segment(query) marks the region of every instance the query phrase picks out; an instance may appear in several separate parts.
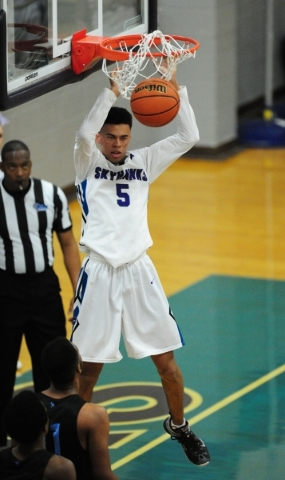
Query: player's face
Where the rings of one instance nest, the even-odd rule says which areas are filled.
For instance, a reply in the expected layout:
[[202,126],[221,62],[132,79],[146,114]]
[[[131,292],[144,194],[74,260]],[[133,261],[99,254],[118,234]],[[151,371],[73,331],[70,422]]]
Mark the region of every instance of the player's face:
[[123,161],[126,155],[126,151],[130,141],[131,137],[131,130],[128,124],[123,124],[115,125],[113,124],[105,124],[102,128],[100,132],[96,136],[96,140],[100,147],[103,155],[113,164],[117,164]]
[[32,162],[31,163],[29,152],[22,150],[7,152],[5,155],[5,159],[2,158],[1,168],[4,173],[5,179],[4,178],[5,186],[11,191],[17,191],[25,189],[28,185],[31,172],[31,168]]

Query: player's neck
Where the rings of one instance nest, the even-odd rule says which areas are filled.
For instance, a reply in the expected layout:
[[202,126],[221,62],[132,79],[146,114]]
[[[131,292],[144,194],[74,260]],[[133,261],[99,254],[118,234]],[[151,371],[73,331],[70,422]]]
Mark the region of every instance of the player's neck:
[[44,436],[41,436],[37,441],[29,444],[22,444],[20,443],[16,445],[16,446],[12,448],[12,452],[15,458],[16,457],[19,461],[23,461],[32,455],[35,451],[39,450],[43,450],[45,449],[45,445]]
[[77,394],[78,394],[79,388],[78,390],[78,386],[74,381],[74,383],[66,385],[57,385],[51,384],[51,386],[46,390],[42,392],[44,394],[53,398],[63,398],[70,395]]

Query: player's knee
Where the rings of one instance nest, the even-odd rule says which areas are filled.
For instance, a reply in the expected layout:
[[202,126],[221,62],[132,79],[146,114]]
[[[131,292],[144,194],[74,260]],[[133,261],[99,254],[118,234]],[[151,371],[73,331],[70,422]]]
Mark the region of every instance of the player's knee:
[[160,376],[163,380],[170,381],[176,381],[180,376],[180,370],[178,366],[174,360],[170,361],[156,367]]

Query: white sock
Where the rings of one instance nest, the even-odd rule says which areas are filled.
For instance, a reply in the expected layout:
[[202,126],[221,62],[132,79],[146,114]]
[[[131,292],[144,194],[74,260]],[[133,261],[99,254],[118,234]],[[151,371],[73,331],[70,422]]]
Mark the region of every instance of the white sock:
[[181,428],[185,426],[186,425],[186,421],[184,417],[184,420],[182,424],[180,425],[175,425],[172,421],[171,419],[171,427],[174,429]]

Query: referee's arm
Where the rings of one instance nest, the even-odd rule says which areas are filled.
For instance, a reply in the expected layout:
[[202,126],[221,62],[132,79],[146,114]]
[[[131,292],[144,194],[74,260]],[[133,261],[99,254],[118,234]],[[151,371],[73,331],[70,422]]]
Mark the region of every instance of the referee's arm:
[[[61,232],[56,232],[61,248],[63,255],[65,267],[69,276],[73,288],[74,294],[75,291],[79,273],[81,266],[81,262],[80,258],[77,244],[75,239],[73,235],[72,229]],[[69,313],[71,313],[73,308],[73,298],[72,298],[69,309]]]

